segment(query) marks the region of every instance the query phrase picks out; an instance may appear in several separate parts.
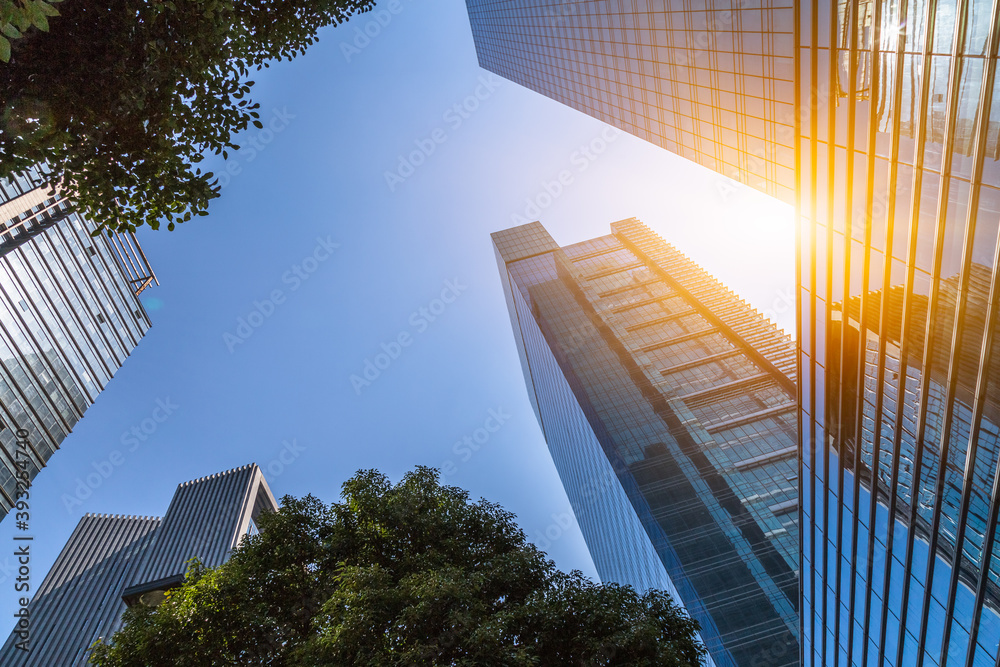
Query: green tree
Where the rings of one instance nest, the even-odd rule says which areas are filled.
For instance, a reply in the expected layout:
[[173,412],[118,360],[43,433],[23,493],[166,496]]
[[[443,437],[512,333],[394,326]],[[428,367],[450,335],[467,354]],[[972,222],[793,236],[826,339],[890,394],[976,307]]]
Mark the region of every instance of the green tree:
[[[42,162],[50,168],[53,182],[101,229],[125,231],[146,223],[156,230],[164,219],[169,229],[195,215],[207,215],[208,202],[220,194],[217,179],[197,166],[207,154],[227,155],[239,147],[233,139],[251,124],[262,128],[256,104],[247,97],[253,83],[248,78],[250,70],[299,55],[315,41],[319,27],[339,24],[373,6],[373,0],[106,0],[98,3],[76,0],[61,3],[50,29],[46,18],[57,11],[41,0],[0,0],[0,61],[9,49],[9,62],[0,65],[0,178]],[[29,24],[39,27],[25,32]]]
[[573,665],[646,667],[702,665],[704,650],[694,637],[698,627],[661,591],[639,595],[629,587],[593,584],[578,572],[563,574],[527,540],[510,513],[486,501],[470,503],[466,491],[439,484],[437,470],[418,468],[395,486],[376,471],[362,471],[343,485],[343,501],[328,506],[311,496],[283,498],[281,510],[260,519],[260,534],[247,538],[226,563],[215,569],[192,568],[184,585],[172,591],[158,607],[135,606],[126,611],[124,628],[107,644],[96,643],[91,662],[104,667],[198,667],[236,665],[375,667],[431,666],[504,667]]

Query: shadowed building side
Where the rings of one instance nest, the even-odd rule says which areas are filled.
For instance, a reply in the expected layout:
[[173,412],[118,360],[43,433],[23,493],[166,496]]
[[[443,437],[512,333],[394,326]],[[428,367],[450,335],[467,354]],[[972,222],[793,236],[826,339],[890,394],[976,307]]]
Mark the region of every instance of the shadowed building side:
[[[147,551],[160,523],[160,518],[86,514],[81,520],[30,604],[27,636],[19,635],[17,627],[0,652],[0,662],[6,667],[18,667],[24,665],[85,665],[87,661],[86,651],[95,639],[113,632],[125,607],[120,597],[113,592],[126,580],[133,564]],[[16,644],[24,641],[30,652],[19,649]]]
[[189,559],[196,557],[207,567],[214,567],[223,563],[245,534],[256,531],[254,519],[262,511],[277,510],[277,503],[257,465],[249,465],[181,484],[175,493],[153,547],[145,559],[136,566],[130,585],[122,593],[130,603],[147,594],[152,594],[183,581]]
[[[255,521],[263,511],[276,511],[276,502],[256,464],[251,464],[179,485],[164,518],[99,515],[86,515],[80,522],[29,604],[30,624],[27,639],[15,628],[0,652],[0,663],[5,667],[85,667],[88,663],[88,648],[98,639],[111,637],[121,626],[121,614],[132,604],[157,605],[166,591],[182,583],[189,559],[198,558],[207,568],[223,564],[245,535],[256,532]],[[22,641],[27,650],[17,647]]]

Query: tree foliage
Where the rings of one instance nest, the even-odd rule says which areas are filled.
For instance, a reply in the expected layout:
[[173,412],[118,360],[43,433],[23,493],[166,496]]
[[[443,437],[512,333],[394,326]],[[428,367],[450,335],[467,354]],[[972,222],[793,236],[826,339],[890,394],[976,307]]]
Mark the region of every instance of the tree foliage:
[[164,219],[169,227],[207,213],[208,202],[221,190],[213,175],[196,166],[208,154],[227,155],[238,148],[234,137],[251,125],[262,127],[256,105],[249,97],[251,69],[265,67],[273,60],[293,59],[315,41],[319,27],[340,24],[356,13],[370,10],[374,0],[107,0],[99,3],[76,0],[62,3],[50,30],[24,32],[25,21],[46,30],[46,17],[56,11],[40,0],[0,0],[0,32],[20,38],[0,42],[12,51],[7,65],[0,64],[0,178],[42,162],[52,170],[53,180],[99,228],[123,231],[146,223],[156,230]]
[[58,10],[51,5],[62,0],[0,0],[0,62],[9,62],[11,54],[11,40],[21,38],[23,34],[33,27],[43,31],[48,31],[48,18],[59,15]]
[[126,611],[124,628],[108,644],[96,643],[91,662],[104,667],[202,667],[222,665],[393,667],[413,666],[514,667],[568,665],[649,667],[701,665],[705,650],[694,640],[697,627],[662,591],[639,595],[627,586],[593,584],[578,572],[563,574],[527,540],[510,513],[489,502],[470,503],[466,491],[438,484],[438,471],[419,467],[395,486],[376,471],[362,471],[343,485],[343,501],[327,506],[312,496],[283,498],[281,510],[260,519],[260,534],[248,537],[223,566],[209,570],[194,566],[185,583],[156,608],[137,606]]

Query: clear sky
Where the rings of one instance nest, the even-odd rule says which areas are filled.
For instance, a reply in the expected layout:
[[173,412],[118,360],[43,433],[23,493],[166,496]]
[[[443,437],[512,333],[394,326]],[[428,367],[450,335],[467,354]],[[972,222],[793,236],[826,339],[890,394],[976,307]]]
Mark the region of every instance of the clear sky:
[[[786,329],[793,330],[793,212],[788,207],[623,132],[596,152],[610,132],[605,124],[478,68],[464,1],[401,2],[398,14],[360,15],[344,26],[326,30],[306,55],[253,75],[266,131],[247,131],[242,150],[229,158],[229,181],[208,215],[172,231],[139,235],[161,284],[142,295],[154,326],[32,486],[33,583],[38,586],[84,512],[162,516],[178,483],[252,462],[260,464],[274,493],[338,498],[341,483],[360,468],[377,468],[396,480],[416,465],[456,466],[448,481],[512,510],[531,539],[556,536],[541,543],[560,568],[597,575],[575,522],[563,530],[571,510],[528,403],[489,233],[538,218],[561,245],[607,234],[612,221],[636,216]],[[403,332],[411,341],[369,386],[352,384],[351,378]],[[10,549],[0,547],[0,615],[11,620],[15,605]],[[492,412],[504,414],[504,424],[475,452],[454,445],[482,427]],[[433,321],[421,314],[447,288],[458,296]],[[573,181],[556,197],[546,197],[545,185],[569,169]],[[0,522],[0,545],[13,545],[13,521]],[[412,173],[399,161],[418,151]],[[365,42],[355,30],[378,33]]]

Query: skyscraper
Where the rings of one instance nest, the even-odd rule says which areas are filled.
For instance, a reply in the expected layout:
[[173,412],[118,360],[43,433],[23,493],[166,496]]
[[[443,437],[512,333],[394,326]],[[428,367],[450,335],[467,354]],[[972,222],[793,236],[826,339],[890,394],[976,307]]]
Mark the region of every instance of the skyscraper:
[[[794,191],[799,223],[798,255],[802,490],[802,658],[804,665],[996,665],[1000,651],[1000,474],[996,441],[998,386],[995,346],[1000,180],[1000,120],[996,76],[1000,6],[984,0],[858,2],[760,3],[772,27],[792,27],[795,48],[783,52],[784,38],[770,42],[777,63],[793,58],[794,86],[774,86],[774,101],[794,106],[791,116],[767,113],[781,145],[796,148],[793,162],[785,151],[778,160],[794,174],[789,191],[762,189],[785,199]],[[481,65],[747,183],[746,175],[719,166],[699,151],[701,136],[715,137],[716,111],[703,105],[717,93],[712,64],[741,52],[744,34],[757,39],[741,22],[748,3],[718,9],[690,0],[644,6],[582,3],[543,5],[468,0]],[[670,118],[675,109],[690,110],[690,147],[676,145],[676,127],[657,133],[656,119]],[[702,62],[682,80],[673,75],[675,61],[692,62],[691,43]],[[786,123],[793,125],[793,142],[784,141]]]
[[28,629],[22,634],[17,626],[0,651],[0,663],[6,667],[83,667],[88,664],[90,646],[99,638],[109,639],[121,626],[121,615],[129,604],[157,605],[164,592],[182,583],[189,559],[197,557],[207,568],[224,563],[246,534],[254,533],[260,512],[277,510],[276,502],[258,466],[251,464],[179,485],[164,517],[88,514],[84,515],[29,605]]
[[466,0],[480,66],[788,203],[795,203],[794,149],[795,145],[794,35],[795,13],[791,0],[764,0],[751,3],[707,0],[576,2],[509,2],[502,0]]
[[33,480],[147,331],[151,323],[136,295],[156,279],[132,235],[90,237],[92,229],[80,215],[69,212],[66,200],[59,194],[49,196],[43,172],[34,169],[9,180],[0,180],[0,520],[14,504],[16,494],[14,474],[24,469]]
[[492,234],[529,397],[601,578],[631,585],[640,590],[655,587],[669,591],[702,626],[701,635],[716,665],[795,665],[798,661],[798,502],[794,343],[763,317],[635,219],[612,223],[610,235],[560,248],[538,222]]
[[997,534],[1000,505],[1000,379],[996,346],[998,221],[1000,217],[999,106],[994,98],[1000,8],[992,2],[865,2],[801,6],[800,71],[800,303],[803,537],[803,645],[805,665],[995,665],[1000,641],[1000,542]]

